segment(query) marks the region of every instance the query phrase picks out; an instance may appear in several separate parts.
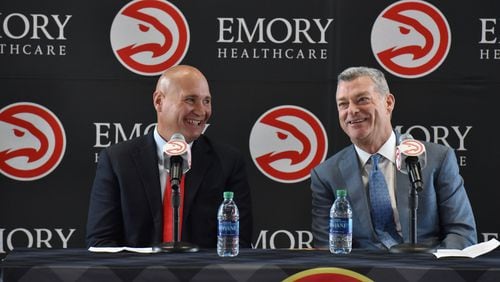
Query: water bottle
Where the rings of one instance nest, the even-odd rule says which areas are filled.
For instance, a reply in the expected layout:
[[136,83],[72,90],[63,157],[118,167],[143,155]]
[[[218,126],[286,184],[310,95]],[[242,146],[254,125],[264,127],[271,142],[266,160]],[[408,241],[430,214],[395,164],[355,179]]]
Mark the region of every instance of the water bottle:
[[234,257],[238,255],[239,251],[239,212],[237,207],[233,199],[233,192],[227,191],[223,193],[224,199],[218,210],[218,229],[217,252],[219,256],[224,257]]
[[336,192],[336,199],[333,204],[330,211],[330,221],[329,244],[329,248],[331,253],[336,254],[347,254],[351,252],[352,248],[352,210],[349,202],[346,197],[347,191],[343,189],[338,189]]

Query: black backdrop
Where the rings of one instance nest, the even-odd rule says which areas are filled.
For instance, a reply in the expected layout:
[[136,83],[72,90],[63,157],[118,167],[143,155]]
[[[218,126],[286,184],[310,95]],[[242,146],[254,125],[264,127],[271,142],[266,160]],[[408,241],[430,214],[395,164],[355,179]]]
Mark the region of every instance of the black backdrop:
[[[414,137],[447,145],[455,150],[477,220],[479,241],[498,236],[500,225],[494,215],[498,213],[495,160],[499,158],[492,141],[496,123],[494,97],[499,88],[500,32],[500,4],[494,0],[470,2],[444,1],[341,1],[323,0],[301,1],[236,1],[232,0],[188,1],[142,1],[143,8],[137,10],[150,17],[141,19],[123,16],[122,8],[136,5],[137,1],[30,1],[1,1],[0,7],[0,253],[6,253],[14,247],[52,248],[57,247],[83,247],[89,194],[96,167],[96,156],[102,148],[147,132],[155,121],[151,95],[159,73],[141,73],[121,63],[114,51],[113,42],[125,48],[124,41],[153,50],[149,43],[166,44],[157,28],[163,26],[172,32],[173,41],[170,51],[181,48],[179,26],[172,24],[174,15],[182,14],[189,29],[186,54],[176,63],[195,65],[208,77],[212,93],[214,113],[206,134],[236,146],[245,154],[253,197],[255,223],[254,246],[258,248],[305,248],[311,244],[309,179],[299,173],[350,144],[338,125],[334,96],[337,74],[347,66],[364,65],[384,69],[397,105],[393,118],[397,130],[411,133]],[[427,53],[420,60],[407,54],[393,60],[402,66],[417,65],[428,59],[446,38],[451,39],[447,51],[428,73],[416,72],[413,78],[402,75],[377,60],[380,45],[395,49],[417,45]],[[293,162],[284,157],[269,163],[266,170],[255,159],[271,152],[298,152],[304,154]],[[382,17],[384,10],[394,11],[402,7],[402,23]],[[148,51],[130,59],[145,64],[159,62]],[[434,15],[448,23],[449,29],[436,23]],[[58,128],[64,129],[64,138],[55,137]],[[114,22],[121,37],[110,30]],[[328,141],[323,147],[323,133]],[[274,122],[264,122],[267,116]]]

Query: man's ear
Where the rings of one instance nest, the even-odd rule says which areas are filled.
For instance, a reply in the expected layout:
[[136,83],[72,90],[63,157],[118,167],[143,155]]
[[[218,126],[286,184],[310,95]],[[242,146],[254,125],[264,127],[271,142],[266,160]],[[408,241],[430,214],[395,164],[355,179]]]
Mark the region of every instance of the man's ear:
[[392,113],[393,110],[395,105],[395,98],[393,94],[389,93],[388,93],[386,97],[386,105],[389,112]]
[[161,107],[164,96],[162,92],[160,91],[155,91],[153,94],[153,102],[154,108],[155,108],[157,112],[161,111]]

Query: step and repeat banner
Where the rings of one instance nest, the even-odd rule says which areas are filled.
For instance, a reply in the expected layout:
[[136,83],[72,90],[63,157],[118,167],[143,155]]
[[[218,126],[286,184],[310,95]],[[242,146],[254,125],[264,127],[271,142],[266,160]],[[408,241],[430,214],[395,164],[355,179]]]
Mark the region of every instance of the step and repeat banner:
[[245,154],[253,199],[255,248],[307,248],[312,246],[310,174],[312,168],[350,143],[338,124],[335,100],[336,75],[346,67],[363,65],[383,69],[397,104],[393,117],[395,129],[420,139],[442,144],[454,149],[476,217],[479,242],[499,235],[497,178],[499,154],[494,141],[497,124],[495,96],[500,91],[500,2],[495,0],[469,1],[386,1],[340,0],[280,1],[188,0],[96,1],[23,1],[1,1],[0,7],[0,256],[16,247],[47,248],[83,247],[89,197],[99,152],[108,146],[145,134],[154,128],[156,115],[152,104],[152,95],[159,74],[173,65],[188,64],[198,67],[208,78],[213,98],[213,115],[205,134],[241,149]]

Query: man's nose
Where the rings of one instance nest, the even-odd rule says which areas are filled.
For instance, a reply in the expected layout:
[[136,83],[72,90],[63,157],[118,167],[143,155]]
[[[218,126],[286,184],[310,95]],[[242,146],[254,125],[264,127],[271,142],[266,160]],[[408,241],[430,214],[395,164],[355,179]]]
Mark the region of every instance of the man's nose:
[[359,112],[359,107],[355,104],[351,103],[348,108],[348,112],[351,114],[355,114]]
[[194,105],[193,112],[198,115],[200,116],[205,115],[207,111],[205,105],[200,101],[201,102],[196,102]]

